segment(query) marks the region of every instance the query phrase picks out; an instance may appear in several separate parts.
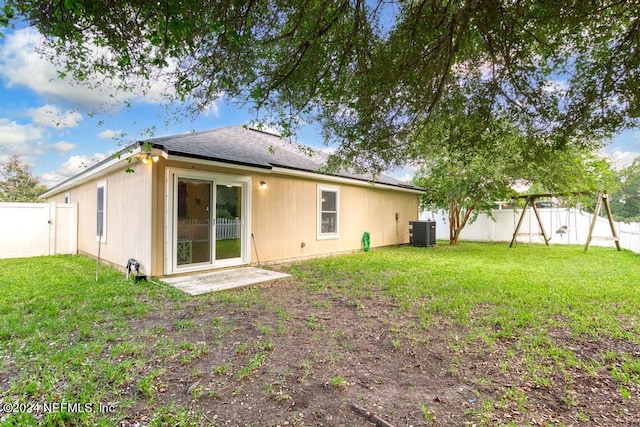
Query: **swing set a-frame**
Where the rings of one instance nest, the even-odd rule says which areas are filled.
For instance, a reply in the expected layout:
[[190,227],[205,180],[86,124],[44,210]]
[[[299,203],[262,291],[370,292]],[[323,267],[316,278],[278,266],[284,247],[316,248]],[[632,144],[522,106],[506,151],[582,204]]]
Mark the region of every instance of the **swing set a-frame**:
[[[550,193],[534,194],[513,196],[511,200],[520,199],[525,199],[525,204],[516,227],[509,248],[513,247],[519,235],[531,235],[531,233],[519,233],[520,228],[524,220],[528,205],[532,207],[534,213],[540,228],[540,233],[537,235],[542,235],[546,245],[549,246],[550,237],[548,237],[542,222],[536,203],[538,199],[543,198],[585,195],[593,195],[589,192],[566,192],[564,193]],[[600,213],[603,206],[607,215],[611,230],[612,237],[599,237],[599,239],[613,240],[618,251],[622,251],[615,226],[606,191],[601,191],[598,195],[596,206],[590,226],[589,232],[584,247],[584,252],[586,253],[593,238],[594,240],[593,232]]]

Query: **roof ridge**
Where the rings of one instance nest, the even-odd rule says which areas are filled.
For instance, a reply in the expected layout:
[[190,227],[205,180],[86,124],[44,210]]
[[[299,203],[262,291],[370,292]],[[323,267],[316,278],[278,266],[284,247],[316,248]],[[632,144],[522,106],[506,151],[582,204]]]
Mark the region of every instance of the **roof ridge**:
[[225,126],[197,131],[192,130],[180,133],[154,137],[149,139],[142,139],[137,141],[137,143],[142,143],[147,142],[152,143],[157,140],[174,139],[190,136],[200,135],[208,133],[215,132],[226,129],[235,128],[244,128],[244,125],[227,125]]

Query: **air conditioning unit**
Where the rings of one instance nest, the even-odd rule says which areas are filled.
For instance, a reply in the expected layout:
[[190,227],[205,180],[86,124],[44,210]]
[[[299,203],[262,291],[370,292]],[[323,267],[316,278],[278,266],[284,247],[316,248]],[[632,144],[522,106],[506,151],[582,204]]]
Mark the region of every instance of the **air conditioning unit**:
[[436,245],[436,225],[435,221],[409,221],[409,229],[410,243],[412,246],[425,247],[431,247]]

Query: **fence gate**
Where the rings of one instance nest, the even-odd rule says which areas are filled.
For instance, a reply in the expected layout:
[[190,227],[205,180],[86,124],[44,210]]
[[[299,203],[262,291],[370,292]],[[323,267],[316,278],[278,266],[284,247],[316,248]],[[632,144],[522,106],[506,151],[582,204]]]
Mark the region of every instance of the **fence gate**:
[[0,258],[11,258],[61,254],[77,254],[77,247],[78,207],[77,203],[66,204],[54,203],[0,203]]

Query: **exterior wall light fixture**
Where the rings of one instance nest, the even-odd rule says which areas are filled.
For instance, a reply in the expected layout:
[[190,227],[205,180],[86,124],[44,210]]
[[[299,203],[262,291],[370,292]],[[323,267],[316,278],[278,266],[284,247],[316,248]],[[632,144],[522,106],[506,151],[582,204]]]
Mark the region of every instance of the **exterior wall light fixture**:
[[157,155],[153,155],[149,153],[145,153],[147,154],[143,157],[142,158],[142,162],[146,164],[155,163],[157,163],[159,159],[159,156]]

